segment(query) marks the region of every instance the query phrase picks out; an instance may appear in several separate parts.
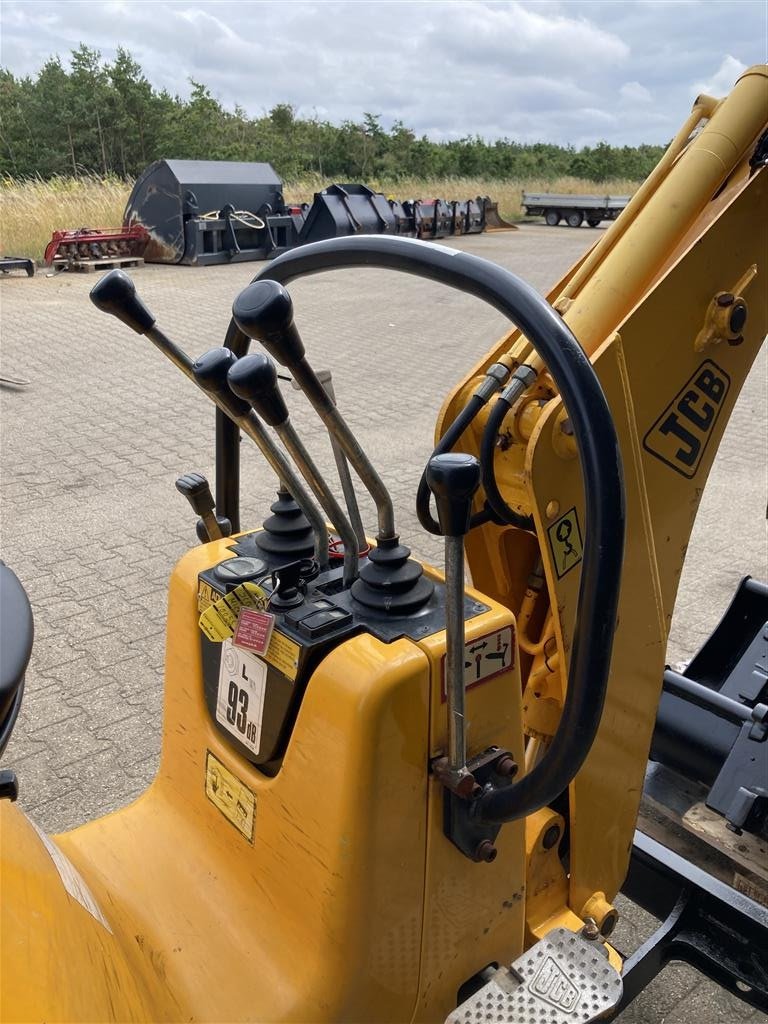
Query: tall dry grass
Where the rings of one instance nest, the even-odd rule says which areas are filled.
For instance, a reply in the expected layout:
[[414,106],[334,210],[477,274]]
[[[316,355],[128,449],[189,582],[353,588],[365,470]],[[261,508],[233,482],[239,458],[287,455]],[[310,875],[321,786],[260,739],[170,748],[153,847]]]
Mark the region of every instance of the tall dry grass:
[[[63,229],[119,227],[133,183],[118,178],[58,177],[45,181],[41,179],[22,180],[8,177],[0,179],[0,254],[41,258],[53,231]],[[368,179],[367,184],[374,189],[399,198],[436,198],[461,199],[487,195],[498,202],[501,215],[510,221],[523,218],[521,203],[522,191],[624,195],[634,193],[639,183],[626,180],[596,182],[567,177],[551,180],[494,180],[487,178],[446,177],[423,179]],[[313,194],[329,184],[318,176],[307,176],[298,180],[286,182],[284,191],[287,201],[295,203],[311,201]]]
[[97,228],[113,228],[121,226],[125,206],[133,184],[117,178],[73,177],[56,177],[49,180],[35,179],[16,179],[7,177],[0,180],[0,253],[7,255],[29,256],[40,260],[54,230],[88,227]]

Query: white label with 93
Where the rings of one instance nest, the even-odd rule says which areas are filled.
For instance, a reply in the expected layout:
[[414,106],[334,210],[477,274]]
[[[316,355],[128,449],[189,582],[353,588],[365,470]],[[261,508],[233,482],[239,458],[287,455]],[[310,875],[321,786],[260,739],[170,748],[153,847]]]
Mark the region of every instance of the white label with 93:
[[263,709],[267,672],[267,664],[249,652],[233,645],[229,638],[222,645],[216,712],[217,721],[251,751],[257,755],[260,749]]

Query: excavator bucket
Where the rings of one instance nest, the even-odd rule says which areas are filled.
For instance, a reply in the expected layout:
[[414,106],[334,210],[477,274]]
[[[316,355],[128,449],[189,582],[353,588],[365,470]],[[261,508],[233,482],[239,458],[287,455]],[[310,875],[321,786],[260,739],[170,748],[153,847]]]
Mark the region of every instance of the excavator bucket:
[[498,206],[498,202],[493,200],[487,197],[478,197],[477,202],[484,207],[485,215],[485,231],[511,230],[517,230],[518,226],[503,219],[499,213]]

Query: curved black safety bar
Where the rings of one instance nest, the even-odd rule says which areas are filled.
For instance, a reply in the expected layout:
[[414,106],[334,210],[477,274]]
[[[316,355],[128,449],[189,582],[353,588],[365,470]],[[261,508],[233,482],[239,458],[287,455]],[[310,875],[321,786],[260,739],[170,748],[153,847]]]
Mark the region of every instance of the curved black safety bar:
[[[353,236],[306,245],[281,255],[256,276],[285,284],[301,276],[347,267],[376,267],[414,274],[469,293],[495,307],[521,329],[546,364],[567,408],[580,458],[584,482],[586,525],[582,567],[566,696],[559,727],[543,759],[516,783],[499,789],[487,788],[473,801],[472,814],[485,821],[501,823],[523,817],[552,802],[565,790],[585,760],[598,730],[606,693],[621,579],[625,525],[623,472],[616,431],[603,390],[587,356],[563,320],[535,290],[511,272],[477,256],[433,244],[388,236]],[[232,334],[232,347],[238,350],[244,342]]]

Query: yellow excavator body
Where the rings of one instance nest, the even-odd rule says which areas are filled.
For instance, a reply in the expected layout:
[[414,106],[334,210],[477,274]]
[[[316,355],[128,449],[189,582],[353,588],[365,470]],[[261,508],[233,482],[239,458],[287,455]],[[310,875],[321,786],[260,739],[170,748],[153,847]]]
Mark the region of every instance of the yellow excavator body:
[[[6,1021],[442,1022],[459,1005],[466,980],[517,958],[555,928],[577,933],[591,922],[605,940],[616,917],[613,902],[626,877],[662,682],[667,638],[685,553],[704,484],[741,387],[768,329],[768,254],[759,225],[768,223],[768,172],[752,158],[768,123],[768,74],[762,66],[745,72],[726,101],[702,98],[660,166],[613,225],[547,297],[590,358],[615,424],[625,479],[627,540],[604,709],[588,752],[562,798],[530,810],[466,853],[446,833],[451,796],[465,791],[438,767],[454,736],[447,723],[449,630],[443,611],[395,637],[357,626],[328,648],[318,646],[304,670],[298,634],[277,622],[264,663],[295,701],[285,719],[279,756],[264,764],[247,755],[259,746],[237,737],[238,672],[248,683],[246,662],[201,634],[200,616],[228,593],[211,589],[211,572],[235,557],[233,546],[254,533],[216,539],[190,550],[172,572],[168,605],[162,750],[158,775],[144,795],[120,811],[49,839],[9,800],[0,801],[2,896],[0,908],[0,1016]],[[437,423],[438,441],[492,364],[533,367],[537,379],[512,407],[493,459],[499,490],[508,507],[533,521],[529,530],[488,520],[466,535],[472,586],[464,595],[465,711],[468,763],[497,748],[525,778],[558,742],[575,637],[596,624],[577,620],[581,571],[589,527],[581,465],[570,418],[552,376],[519,330],[499,341],[448,398]],[[478,455],[492,402],[462,436],[460,450]],[[424,565],[424,577],[442,593],[444,574]],[[606,963],[621,971],[619,954],[601,940]],[[243,724],[261,731],[268,709]]]

